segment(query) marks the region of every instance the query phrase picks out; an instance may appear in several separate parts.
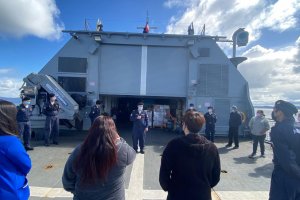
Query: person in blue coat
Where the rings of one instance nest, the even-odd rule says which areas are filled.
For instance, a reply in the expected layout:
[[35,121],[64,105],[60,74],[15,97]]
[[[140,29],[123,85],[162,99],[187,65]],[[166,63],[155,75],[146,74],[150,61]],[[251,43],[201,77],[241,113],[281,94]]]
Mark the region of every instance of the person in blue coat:
[[31,161],[29,156],[26,152],[24,147],[20,141],[17,136],[17,128],[16,117],[17,111],[16,106],[12,103],[4,100],[0,100],[0,200],[28,200],[30,195],[28,183],[26,177],[29,172],[31,168]]
[[31,125],[30,118],[32,115],[32,108],[30,104],[31,103],[31,99],[28,97],[24,97],[22,100],[22,104],[20,104],[17,108],[17,117],[16,117],[18,124],[18,128],[20,137],[23,137],[23,140],[24,146],[27,151],[31,150],[35,149],[34,148],[30,146],[31,130]]
[[288,102],[281,100],[277,100],[272,113],[272,117],[276,123],[271,129],[270,135],[272,144],[274,169],[272,174],[270,192],[269,196],[269,200],[300,200],[300,131],[295,126],[295,120],[293,115],[298,112],[297,108],[292,104]]
[[92,125],[95,119],[100,116],[101,112],[101,106],[103,103],[102,101],[98,100],[96,101],[96,105],[92,106],[91,109],[90,114],[89,112],[89,117],[91,121],[91,125]]
[[204,114],[206,125],[205,132],[206,138],[212,142],[214,142],[215,130],[215,125],[217,121],[217,117],[215,113],[213,111],[213,107],[211,106],[208,107],[208,112]]
[[144,154],[144,147],[145,139],[145,135],[148,130],[148,117],[147,113],[143,110],[143,105],[145,105],[141,102],[139,102],[137,108],[138,106],[138,110],[135,110],[131,113],[130,118],[130,119],[133,123],[132,140],[133,138],[133,148],[137,153],[138,151],[138,143],[139,145],[141,154]]

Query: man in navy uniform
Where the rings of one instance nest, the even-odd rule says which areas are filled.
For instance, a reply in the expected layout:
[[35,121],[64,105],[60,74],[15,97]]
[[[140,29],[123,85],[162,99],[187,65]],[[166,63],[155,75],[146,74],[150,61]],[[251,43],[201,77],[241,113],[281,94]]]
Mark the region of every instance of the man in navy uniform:
[[205,132],[206,138],[212,142],[214,142],[215,128],[215,124],[217,121],[217,117],[215,113],[213,111],[213,107],[211,106],[208,107],[208,111],[209,112],[205,113],[204,118],[205,116],[206,125]]
[[53,140],[53,144],[58,145],[59,127],[59,120],[58,115],[60,108],[60,107],[56,99],[56,98],[55,94],[51,93],[49,95],[49,101],[44,104],[43,109],[43,114],[46,115],[45,130],[45,146],[49,146],[49,144],[50,136],[52,135]]
[[96,105],[92,106],[91,109],[90,114],[89,112],[89,117],[91,121],[91,125],[92,125],[95,119],[99,116],[100,116],[101,112],[101,109],[102,101],[98,100],[96,101]]
[[148,130],[148,118],[147,114],[143,109],[143,103],[141,102],[139,103],[138,104],[138,110],[135,110],[131,113],[130,118],[130,119],[133,123],[133,137],[132,135],[133,141],[133,148],[137,153],[138,147],[138,143],[139,145],[141,154],[144,154],[144,147],[145,139],[145,135]]
[[300,130],[295,127],[295,118],[292,116],[298,112],[297,108],[292,104],[288,102],[281,100],[276,101],[273,109],[272,116],[276,123],[271,129],[270,135],[273,149],[273,157],[274,169],[272,174],[269,200],[300,200]]
[[242,121],[242,117],[236,106],[232,106],[232,112],[230,113],[229,124],[229,133],[228,138],[229,140],[227,145],[225,146],[227,147],[231,147],[234,139],[234,141],[235,145],[233,149],[238,149],[239,147],[239,135],[238,137],[239,131],[239,126],[241,125]]
[[28,151],[33,150],[34,148],[30,146],[31,130],[30,116],[32,116],[32,108],[30,104],[31,103],[31,99],[28,97],[24,97],[22,100],[22,104],[20,104],[17,108],[17,114],[16,119],[17,117],[18,130],[21,138],[22,136],[23,138],[23,140],[24,146],[27,152]]

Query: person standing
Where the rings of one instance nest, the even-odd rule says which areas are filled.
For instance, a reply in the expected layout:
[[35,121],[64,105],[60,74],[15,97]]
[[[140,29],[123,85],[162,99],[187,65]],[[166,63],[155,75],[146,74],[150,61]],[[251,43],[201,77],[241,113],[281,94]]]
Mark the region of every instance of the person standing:
[[236,106],[232,106],[232,110],[230,114],[229,123],[229,128],[228,141],[228,145],[227,143],[226,147],[231,147],[234,139],[234,141],[235,145],[233,149],[238,149],[239,147],[239,126],[241,125],[242,121],[242,117],[238,110]]
[[269,200],[300,200],[300,133],[294,128],[295,118],[292,116],[298,112],[297,108],[289,102],[281,100],[275,102],[272,114],[272,118],[276,123],[271,129],[270,136],[272,144],[273,154],[273,159],[274,167],[271,179],[271,184],[270,189]]
[[44,138],[45,136],[45,141],[44,145],[46,146],[50,146],[49,145],[50,136],[52,135],[53,139],[53,144],[58,145],[59,127],[59,120],[58,115],[60,108],[60,107],[56,99],[56,98],[55,94],[51,93],[49,95],[49,102],[46,102],[44,105],[43,110],[43,114],[47,115],[46,116],[45,129],[45,133]]
[[91,126],[92,124],[97,117],[99,117],[101,113],[101,109],[102,101],[98,100],[97,99],[96,103],[97,104],[91,107],[91,111],[90,111],[89,115],[91,122]]
[[22,100],[22,104],[20,104],[17,108],[17,116],[16,116],[18,127],[19,134],[20,136],[23,140],[24,146],[26,150],[27,151],[34,150],[34,148],[30,146],[31,132],[31,127],[30,116],[32,116],[32,108],[30,104],[31,103],[31,99],[28,97],[24,97]]
[[213,111],[213,107],[211,106],[208,107],[208,112],[204,115],[206,123],[205,134],[206,134],[206,138],[212,142],[214,142],[215,129],[215,125],[217,121],[217,117],[215,113]]
[[111,117],[102,115],[96,119],[90,129],[87,137],[81,145],[77,146],[66,162],[62,178],[63,187],[67,191],[73,193],[74,197],[73,199],[80,200],[125,200],[125,193],[124,176],[127,166],[131,164],[135,160],[136,154],[132,147],[129,146],[124,139],[120,138],[113,120]]
[[159,181],[163,190],[168,192],[167,200],[181,200],[185,199],[190,200],[211,200],[211,189],[219,183],[221,170],[219,153],[216,145],[199,134],[200,131],[205,121],[204,117],[201,113],[193,111],[187,111],[183,119],[184,136],[173,139],[167,145],[162,155],[159,176]]
[[263,110],[257,110],[256,116],[251,118],[250,122],[249,123],[249,127],[252,135],[253,143],[253,149],[252,154],[249,155],[249,158],[254,158],[254,157],[256,154],[258,143],[260,144],[261,156],[261,157],[265,157],[264,151],[265,153],[265,147],[264,142],[266,137],[266,133],[270,128],[269,122],[265,117]]
[[20,141],[17,136],[18,131],[17,128],[16,117],[17,111],[16,106],[12,103],[4,100],[0,100],[0,200],[28,200],[30,195],[30,191],[26,177],[29,172],[31,168],[31,161],[29,156],[26,152],[23,145]]
[[138,146],[139,144],[141,154],[144,154],[144,145],[145,141],[146,133],[148,130],[148,118],[147,114],[143,109],[143,105],[144,105],[141,101],[137,106],[138,109],[133,111],[130,116],[130,119],[133,123],[132,140],[133,138],[133,148],[137,153],[138,151]]

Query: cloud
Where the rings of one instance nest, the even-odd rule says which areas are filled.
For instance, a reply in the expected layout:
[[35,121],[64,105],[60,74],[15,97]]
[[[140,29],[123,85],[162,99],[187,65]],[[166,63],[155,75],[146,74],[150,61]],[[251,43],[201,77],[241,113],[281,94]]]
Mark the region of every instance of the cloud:
[[[240,27],[244,27],[250,34],[250,41],[255,41],[260,37],[262,28],[266,28],[281,32],[288,29],[293,28],[297,26],[297,14],[300,9],[300,0],[289,0],[267,1],[255,0],[249,1],[231,0],[233,1],[219,0],[189,0],[181,5],[186,8],[180,16],[173,16],[170,20],[166,30],[167,33],[186,34],[188,25],[192,22],[194,22],[195,33],[199,34],[201,32],[203,24],[206,24],[206,33],[209,35],[220,35],[231,36],[234,31]],[[169,0],[164,3],[170,7],[180,5],[178,0]]]
[[12,69],[10,68],[0,68],[0,74],[6,74],[12,71]]
[[16,37],[18,38],[29,35],[33,35],[42,38],[50,39],[51,40],[60,38],[61,34],[61,30],[65,28],[64,27],[63,23],[59,21],[59,16],[60,12],[56,5],[55,0],[16,0],[10,1],[4,0],[0,0],[0,37]]
[[20,92],[19,89],[22,86],[23,82],[21,79],[5,78],[1,78],[0,83],[0,96],[3,97],[19,97]]
[[295,45],[282,48],[277,50],[271,49],[267,49],[263,47],[258,45],[253,47],[242,55],[248,57],[248,60],[243,63],[239,65],[239,70],[248,82],[250,87],[250,91],[251,97],[254,103],[263,102],[269,104],[273,103],[279,99],[284,99],[295,103],[300,105],[300,80],[299,76],[300,70],[300,66],[295,67],[296,60],[294,60],[295,57],[300,50],[300,46],[298,45],[299,37],[295,44]]

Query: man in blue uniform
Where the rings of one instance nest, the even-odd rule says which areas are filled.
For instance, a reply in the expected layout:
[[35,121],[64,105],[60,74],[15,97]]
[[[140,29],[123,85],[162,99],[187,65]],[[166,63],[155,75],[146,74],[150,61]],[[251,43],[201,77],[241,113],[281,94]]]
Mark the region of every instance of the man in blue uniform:
[[214,142],[215,128],[215,124],[217,121],[217,117],[215,113],[213,111],[213,107],[211,106],[208,107],[208,112],[204,115],[206,123],[205,134],[206,134],[206,138],[212,142]]
[[295,127],[295,118],[292,116],[298,112],[297,108],[292,104],[288,102],[281,100],[277,100],[273,109],[272,117],[276,122],[274,126],[271,129],[270,135],[273,149],[274,159],[273,157],[274,169],[272,174],[269,200],[300,200],[300,130]]
[[31,99],[28,97],[24,97],[22,100],[22,104],[20,104],[17,108],[17,117],[16,115],[17,121],[19,134],[23,139],[24,146],[27,152],[28,151],[33,150],[34,148],[30,146],[31,130],[30,116],[32,115],[32,108],[30,104],[31,103]]
[[239,131],[238,132],[240,124],[241,126],[242,121],[242,117],[236,106],[232,106],[232,112],[230,113],[229,124],[229,133],[228,138],[229,140],[227,145],[225,146],[227,147],[231,147],[234,139],[234,141],[235,145],[233,149],[238,149],[239,147],[239,135],[238,137]]
[[58,115],[60,108],[58,102],[57,102],[55,94],[51,93],[49,95],[50,100],[44,104],[43,110],[43,114],[46,115],[45,132],[45,146],[49,146],[49,144],[50,136],[52,135],[53,140],[53,144],[58,145],[59,127],[59,122]]
[[92,125],[95,119],[99,116],[100,116],[101,112],[101,109],[102,101],[98,100],[96,101],[96,105],[92,106],[91,109],[90,114],[89,112],[89,117],[91,121],[91,125]]
[[132,135],[133,141],[133,148],[137,153],[138,147],[138,143],[139,145],[141,154],[144,154],[144,147],[145,139],[145,135],[148,130],[148,118],[147,114],[143,109],[143,103],[141,102],[139,103],[138,104],[138,110],[134,110],[132,113],[131,112],[130,119],[133,123],[133,131]]

